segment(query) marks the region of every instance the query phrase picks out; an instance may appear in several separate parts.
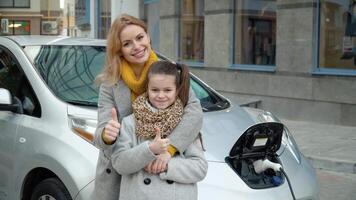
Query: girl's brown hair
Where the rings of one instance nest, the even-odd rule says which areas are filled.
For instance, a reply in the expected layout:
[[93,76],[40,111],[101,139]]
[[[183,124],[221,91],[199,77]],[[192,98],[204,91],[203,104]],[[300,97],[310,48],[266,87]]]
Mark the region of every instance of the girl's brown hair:
[[150,68],[147,77],[147,85],[152,75],[159,74],[170,75],[175,76],[176,80],[176,84],[178,95],[184,106],[187,104],[189,98],[190,82],[189,70],[187,66],[182,64],[175,64],[171,62],[167,61],[158,61],[154,63],[153,63]]
[[106,56],[106,60],[103,72],[97,76],[96,81],[99,84],[103,82],[113,85],[120,79],[122,70],[121,59],[122,54],[121,51],[122,46],[120,38],[120,34],[125,27],[129,25],[136,25],[142,27],[147,34],[147,27],[145,23],[141,20],[135,17],[125,14],[124,14],[119,17],[117,17],[111,26],[107,38]]

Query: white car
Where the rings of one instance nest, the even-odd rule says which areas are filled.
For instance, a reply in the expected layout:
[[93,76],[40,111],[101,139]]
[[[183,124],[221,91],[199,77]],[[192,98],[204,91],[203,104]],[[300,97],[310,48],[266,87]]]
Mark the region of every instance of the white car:
[[[92,143],[97,117],[98,88],[94,83],[95,76],[102,71],[105,55],[105,40],[48,36],[9,36],[0,38],[0,200],[89,200],[93,189],[97,159],[99,150]],[[200,200],[233,199],[247,200],[260,199],[266,200],[287,199],[319,200],[319,188],[314,170],[298,149],[289,131],[271,113],[257,109],[235,105],[191,74],[191,85],[201,102],[204,113],[204,122],[202,132],[206,156],[209,166],[207,177],[198,184]],[[281,167],[285,173],[281,172]]]

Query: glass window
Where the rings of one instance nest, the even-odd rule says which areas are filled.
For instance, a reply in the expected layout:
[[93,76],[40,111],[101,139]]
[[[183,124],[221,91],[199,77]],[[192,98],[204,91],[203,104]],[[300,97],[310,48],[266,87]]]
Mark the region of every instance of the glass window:
[[160,6],[159,1],[155,0],[151,0],[149,1],[145,1],[144,8],[144,12],[145,16],[144,17],[147,21],[148,31],[150,34],[151,39],[152,47],[154,50],[159,50],[160,27]]
[[99,21],[98,32],[98,38],[106,38],[110,28],[111,24],[111,1],[107,1],[107,0],[105,1],[99,1],[99,13],[100,13],[98,21]]
[[235,11],[234,33],[235,41],[234,64],[247,65],[268,65],[275,66],[276,38],[276,0],[236,0],[235,5],[236,13]]
[[102,71],[105,59],[105,47],[101,46],[81,46],[77,45],[75,46],[28,46],[24,48],[25,51],[40,73],[43,79],[56,96],[65,101],[74,104],[96,106],[98,97],[98,89],[94,82],[95,77]]
[[29,8],[30,6],[30,0],[1,0],[0,3],[0,9],[1,7],[8,8]]
[[336,1],[326,0],[321,2],[320,7],[320,20],[319,43],[319,68],[347,69],[356,69],[356,0],[342,0]]
[[41,116],[41,110],[39,102],[34,92],[22,70],[16,59],[6,48],[0,47],[0,88],[4,88],[10,91],[14,98],[14,101],[22,105],[22,109],[17,112],[29,115],[39,117]]
[[14,0],[14,7],[30,7],[30,0]]
[[13,31],[14,35],[30,35],[30,21],[13,21]]
[[181,16],[180,47],[180,59],[185,61],[198,62],[204,62],[204,0],[182,0],[181,11],[182,9]]
[[30,21],[11,20],[7,20],[7,22],[3,24],[5,25],[5,24],[9,27],[5,30],[7,31],[2,30],[1,35],[30,35],[31,31]]
[[191,87],[197,96],[197,97],[200,101],[203,111],[206,112],[220,110],[226,109],[226,108],[230,107],[230,105],[229,101],[224,98],[223,97],[218,95],[207,87],[207,86],[202,83],[197,79],[193,76],[192,75],[190,81]]

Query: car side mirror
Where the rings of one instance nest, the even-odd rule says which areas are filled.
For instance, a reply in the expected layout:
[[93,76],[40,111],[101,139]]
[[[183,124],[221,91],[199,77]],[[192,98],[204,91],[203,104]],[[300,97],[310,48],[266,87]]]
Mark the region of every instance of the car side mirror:
[[1,88],[0,89],[0,105],[6,106],[7,105],[11,105],[12,103],[12,98],[10,93],[7,89]]
[[23,114],[23,110],[21,101],[16,97],[12,98],[12,96],[8,89],[0,88],[0,111],[9,111],[21,114]]

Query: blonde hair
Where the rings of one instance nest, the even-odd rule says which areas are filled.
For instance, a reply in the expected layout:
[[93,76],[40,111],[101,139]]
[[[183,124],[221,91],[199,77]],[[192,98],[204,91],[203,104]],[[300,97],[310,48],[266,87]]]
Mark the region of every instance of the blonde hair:
[[121,45],[120,35],[122,31],[126,26],[131,25],[136,25],[142,27],[147,34],[147,27],[145,23],[141,20],[135,17],[126,14],[122,14],[122,15],[116,18],[112,25],[110,29],[107,37],[106,58],[105,65],[102,73],[96,77],[96,83],[99,84],[104,82],[111,85],[115,84],[119,80],[121,76],[122,67],[121,60],[122,55],[121,51],[122,43]]

